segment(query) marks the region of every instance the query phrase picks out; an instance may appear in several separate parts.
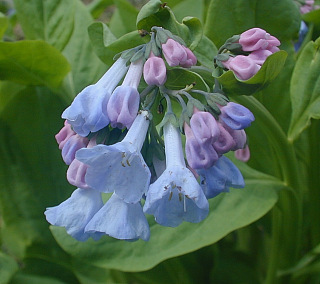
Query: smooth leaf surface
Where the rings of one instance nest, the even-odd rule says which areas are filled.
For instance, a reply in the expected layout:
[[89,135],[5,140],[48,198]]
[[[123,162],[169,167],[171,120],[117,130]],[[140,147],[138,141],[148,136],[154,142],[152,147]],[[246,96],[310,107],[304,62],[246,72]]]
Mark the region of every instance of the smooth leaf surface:
[[140,271],[149,269],[163,260],[190,252],[211,244],[217,241],[232,231],[247,225],[258,219],[271,209],[277,200],[277,191],[285,187],[282,183],[271,177],[257,172],[247,167],[241,168],[246,178],[246,185],[245,189],[231,190],[231,192],[226,194],[222,194],[210,201],[211,212],[205,220],[198,224],[183,223],[178,228],[170,228],[160,226],[151,221],[151,238],[149,242],[140,241],[136,242],[130,242],[120,241],[106,237],[98,242],[90,240],[84,243],[78,242],[65,233],[65,228],[51,227],[52,233],[62,248],[76,258],[84,259],[93,265],[106,268],[117,269],[124,271]]
[[239,34],[253,27],[259,27],[264,29],[269,33],[275,36],[281,41],[284,39],[292,39],[297,37],[300,25],[300,18],[299,11],[295,3],[291,0],[271,0],[267,1],[253,0],[211,0],[207,14],[207,18],[205,26],[205,34],[219,47],[224,43],[226,39],[236,34]]
[[143,39],[139,34],[137,30],[130,33],[126,34],[118,39],[114,36],[110,29],[104,23],[98,22],[93,24],[89,26],[88,30],[91,41],[95,51],[98,57],[104,62],[110,66],[114,61],[113,59],[116,54],[128,49],[132,48],[138,45],[145,43]]
[[5,284],[9,282],[12,277],[16,272],[18,269],[18,265],[15,260],[11,257],[1,252],[0,253],[0,284]]
[[281,50],[269,56],[264,63],[261,68],[253,77],[249,79],[244,81],[237,79],[233,72],[229,70],[218,78],[219,81],[223,88],[230,96],[237,95],[251,95],[267,86],[275,79],[282,69],[284,65],[287,56],[286,52]]
[[311,118],[318,119],[320,118],[320,79],[319,75],[320,71],[320,38],[315,42],[311,42],[305,46],[295,66],[292,77],[290,87],[292,106],[292,118],[288,134],[290,140],[295,140],[305,128],[309,126]]
[[6,16],[0,12],[0,38],[1,40],[7,28],[8,24],[8,20]]
[[45,85],[54,88],[59,86],[66,75],[70,70],[69,64],[62,54],[55,48],[43,41],[38,40],[36,41],[26,41],[13,42],[0,42],[0,80],[9,80],[18,83],[29,85]]

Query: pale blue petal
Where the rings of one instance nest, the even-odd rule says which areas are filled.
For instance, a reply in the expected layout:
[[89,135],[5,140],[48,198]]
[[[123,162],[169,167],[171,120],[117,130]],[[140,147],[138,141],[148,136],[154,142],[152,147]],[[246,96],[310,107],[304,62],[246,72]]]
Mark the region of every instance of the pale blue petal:
[[95,132],[103,128],[109,124],[109,120],[107,112],[107,105],[110,97],[110,93],[104,88],[98,85],[90,85],[83,90],[77,95],[72,103],[62,114],[62,118],[67,119],[72,126],[73,130],[80,135],[84,137],[88,135],[91,132]]
[[78,188],[72,193],[71,197],[57,206],[48,208],[45,212],[46,217],[47,221],[53,225],[67,228],[66,229],[68,234],[80,241],[84,241],[91,237],[98,239],[103,234],[91,234],[84,232],[84,228],[94,215],[99,211],[103,204],[100,193],[94,190],[88,189],[82,189]]
[[208,202],[202,191],[202,189],[193,175],[187,168],[181,166],[177,166],[172,168],[167,168],[163,174],[151,185],[147,193],[146,201],[144,207],[144,212],[155,216],[155,220],[160,224],[165,226],[176,227],[183,221],[194,222],[199,222],[205,218],[208,214],[209,207]]
[[233,164],[231,160],[224,156],[222,156],[218,161],[215,166],[225,173],[228,179],[226,184],[231,187],[238,188],[242,188],[246,185],[245,184],[243,177],[239,169]]
[[149,186],[151,174],[149,169],[140,153],[134,150],[136,149],[129,143],[120,142],[116,144],[108,146],[104,145],[98,145],[89,149],[79,149],[76,154],[77,159],[86,164],[89,165],[85,179],[87,184],[91,187],[102,192],[114,192],[125,201],[131,203],[137,203],[147,191]]
[[115,238],[119,239],[128,240],[136,240],[140,238],[146,241],[149,240],[150,234],[149,226],[146,218],[144,214],[141,206],[139,202],[134,204],[125,202],[115,194],[113,194],[103,207],[95,215],[88,224],[84,230],[88,233],[103,233]]

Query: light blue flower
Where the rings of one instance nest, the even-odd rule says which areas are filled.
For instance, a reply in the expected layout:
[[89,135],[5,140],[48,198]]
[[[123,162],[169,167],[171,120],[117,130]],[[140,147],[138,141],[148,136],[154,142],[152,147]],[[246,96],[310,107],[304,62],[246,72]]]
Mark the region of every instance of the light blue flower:
[[114,192],[125,201],[129,203],[137,203],[149,188],[151,173],[140,152],[145,139],[149,124],[148,111],[142,111],[136,118],[127,134],[123,140],[113,145],[98,145],[90,149],[79,149],[76,154],[76,159],[89,166],[88,167],[85,178],[86,183],[92,188],[102,192]]
[[303,21],[301,21],[300,26],[299,34],[299,38],[297,42],[294,43],[294,47],[296,52],[299,50],[307,34],[309,29],[305,22]]
[[95,233],[97,232],[89,233],[85,232],[84,230],[86,226],[91,219],[101,208],[103,204],[101,197],[101,193],[95,190],[89,189],[85,189],[77,188],[72,194],[70,198],[63,202],[59,205],[54,207],[49,207],[45,212],[46,217],[47,221],[53,225],[67,228],[66,229],[68,234],[80,241],[84,241],[91,237],[96,240],[101,237],[102,233]]
[[87,225],[84,232],[91,234],[102,233],[118,239],[129,240],[134,241],[140,238],[148,242],[150,235],[150,231],[149,226],[141,205],[140,202],[134,203],[128,203],[124,201],[115,194],[113,194],[103,207],[98,211]]
[[119,58],[104,75],[96,84],[88,86],[77,95],[72,103],[62,114],[62,118],[66,119],[72,126],[74,131],[83,137],[87,136],[91,132],[95,132],[103,128],[109,124],[109,118],[107,112],[107,105],[112,92],[127,71],[126,62],[123,58]]
[[230,187],[239,188],[243,188],[245,185],[243,177],[241,173],[237,167],[225,156],[221,156],[214,166],[208,169],[202,169],[197,171],[201,178],[201,185],[204,192],[207,198],[212,198],[216,196],[222,192],[228,192]]
[[187,168],[185,164],[180,134],[179,130],[168,122],[164,127],[164,132],[166,159],[166,169],[162,174],[150,187],[146,195],[146,201],[144,205],[144,212],[155,216],[155,221],[164,226],[176,227],[183,221],[195,223],[202,221],[208,215],[209,207],[208,202],[199,184],[191,171]]

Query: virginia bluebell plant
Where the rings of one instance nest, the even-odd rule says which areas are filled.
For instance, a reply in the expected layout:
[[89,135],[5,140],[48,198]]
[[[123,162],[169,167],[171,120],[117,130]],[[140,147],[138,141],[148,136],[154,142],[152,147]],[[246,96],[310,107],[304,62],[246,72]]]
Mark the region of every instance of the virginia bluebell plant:
[[[154,27],[146,33],[151,37],[148,43],[124,51],[116,57],[116,61],[97,83],[87,87],[77,95],[72,103],[62,114],[65,124],[56,137],[64,161],[69,167],[67,174],[68,181],[77,188],[69,199],[54,207],[47,208],[45,215],[50,224],[66,228],[68,234],[80,241],[84,241],[91,237],[97,240],[103,235],[125,240],[149,240],[150,232],[146,215],[153,215],[156,222],[163,226],[175,227],[180,225],[183,221],[197,223],[206,218],[209,213],[209,199],[228,191],[230,187],[242,189],[245,185],[244,180],[239,170],[225,154],[233,150],[239,159],[247,161],[250,155],[245,130],[255,119],[250,110],[239,104],[230,101],[227,93],[216,79],[212,90],[200,90],[193,82],[185,81],[185,88],[173,90],[166,87],[167,73],[173,66],[188,70],[196,65],[200,66],[195,55],[180,37],[161,27]],[[231,70],[239,81],[248,80],[260,70],[268,56],[279,51],[280,41],[260,28],[254,28],[228,39],[220,49],[214,61],[217,70],[222,74]],[[161,115],[161,121],[157,123],[153,117]],[[181,112],[172,104],[179,105]]]

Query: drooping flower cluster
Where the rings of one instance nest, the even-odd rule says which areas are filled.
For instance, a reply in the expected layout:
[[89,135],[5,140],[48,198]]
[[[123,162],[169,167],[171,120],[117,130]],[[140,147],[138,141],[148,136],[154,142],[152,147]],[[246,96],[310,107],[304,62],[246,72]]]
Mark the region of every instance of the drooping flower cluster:
[[216,63],[221,67],[233,71],[236,76],[241,80],[248,80],[258,72],[265,61],[267,57],[279,50],[280,41],[275,37],[271,35],[261,28],[252,28],[242,33],[241,35],[235,36],[227,40],[225,44],[220,48],[218,56],[216,58]]
[[[87,87],[77,95],[72,103],[62,114],[65,124],[56,137],[64,161],[68,165],[67,178],[69,183],[77,187],[69,199],[54,207],[47,208],[45,214],[49,224],[65,227],[67,232],[77,240],[84,241],[91,237],[97,240],[103,235],[125,240],[149,240],[150,231],[146,215],[153,215],[157,223],[164,226],[176,227],[184,221],[196,224],[206,218],[209,212],[209,199],[228,191],[230,187],[239,188],[244,187],[244,181],[239,169],[224,155],[230,151],[241,151],[236,155],[243,160],[248,160],[250,155],[245,130],[254,120],[253,114],[245,107],[230,101],[216,81],[213,93],[196,89],[192,82],[186,82],[186,88],[179,90],[172,90],[165,86],[169,70],[189,68],[197,64],[197,58],[181,39],[163,28],[153,27],[150,33],[150,42],[136,48],[124,51],[111,67],[96,84]],[[243,46],[260,46],[254,50],[275,50],[276,42],[268,37],[265,44],[249,42],[248,35],[241,39]],[[171,103],[175,99],[182,108],[181,113],[174,112]],[[139,88],[142,75],[148,86],[139,93]],[[158,116],[160,123],[155,125],[153,116]],[[181,142],[184,134],[186,141],[184,150]],[[162,104],[165,99],[166,105]]]

